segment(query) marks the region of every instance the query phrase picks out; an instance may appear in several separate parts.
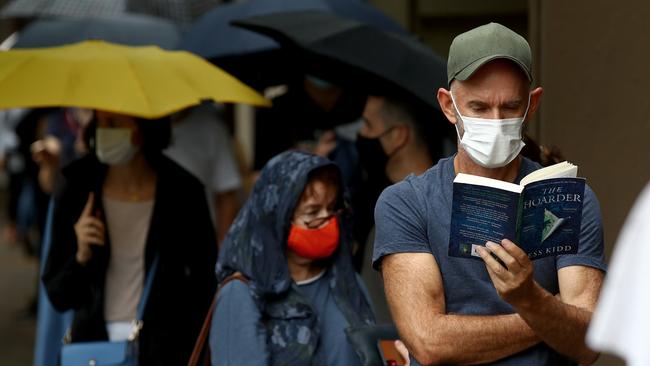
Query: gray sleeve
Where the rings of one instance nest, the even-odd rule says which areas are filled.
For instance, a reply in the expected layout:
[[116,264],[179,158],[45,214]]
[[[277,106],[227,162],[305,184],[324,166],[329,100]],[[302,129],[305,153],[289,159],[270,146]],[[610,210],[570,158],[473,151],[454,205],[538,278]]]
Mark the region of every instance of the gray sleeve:
[[380,196],[375,208],[375,222],[376,228],[373,252],[373,268],[378,269],[381,260],[384,256],[396,253],[408,252],[415,253],[431,253],[428,239],[425,208],[423,208],[410,182],[406,180],[387,188]]
[[268,356],[265,332],[261,319],[261,314],[254,301],[247,285],[240,281],[234,280],[224,286],[218,296],[213,316],[209,338],[212,365],[253,366],[268,366]]
[[557,269],[570,266],[586,266],[591,267],[605,271],[607,267],[605,262],[603,226],[600,208],[598,200],[592,189],[586,185],[585,188],[580,237],[578,248],[578,253],[558,256],[557,261]]

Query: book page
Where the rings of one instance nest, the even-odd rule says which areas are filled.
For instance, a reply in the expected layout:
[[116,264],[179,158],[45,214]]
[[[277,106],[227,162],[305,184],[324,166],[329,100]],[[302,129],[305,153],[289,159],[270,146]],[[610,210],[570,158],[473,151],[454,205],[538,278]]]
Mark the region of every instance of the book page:
[[476,185],[495,188],[508,191],[517,193],[521,193],[523,189],[523,186],[499,180],[484,177],[461,173],[459,173],[454,180],[454,183],[460,183],[467,184]]
[[537,181],[554,178],[573,178],[577,177],[577,166],[566,161],[542,168],[531,173],[527,175],[521,180],[520,185],[523,186]]

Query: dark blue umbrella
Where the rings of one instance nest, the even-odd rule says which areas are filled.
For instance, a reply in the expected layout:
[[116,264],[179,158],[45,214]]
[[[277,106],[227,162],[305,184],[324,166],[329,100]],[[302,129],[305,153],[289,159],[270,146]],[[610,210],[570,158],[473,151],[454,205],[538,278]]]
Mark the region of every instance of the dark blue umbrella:
[[274,40],[254,33],[244,29],[232,27],[229,22],[236,20],[262,15],[289,11],[310,10],[316,10],[329,11],[360,22],[373,25],[388,31],[405,34],[406,30],[392,20],[378,9],[360,0],[249,0],[240,2],[218,6],[205,14],[190,29],[181,43],[180,48],[194,53],[208,59],[215,59],[264,52],[278,49],[279,45]]
[[111,17],[120,16],[125,13],[135,13],[161,17],[183,25],[195,20],[201,14],[222,2],[222,0],[11,0],[0,9],[0,18],[48,18],[52,17],[83,18]]
[[122,14],[125,10],[126,0],[12,0],[0,9],[0,17],[5,18],[30,18],[53,17],[108,17]]
[[179,30],[175,24],[167,20],[150,16],[130,14],[123,14],[118,17],[106,18],[76,18],[42,19],[36,20],[20,32],[18,40],[13,48],[26,48],[59,46],[91,39],[97,39],[110,42],[134,46],[147,45],[156,45],[165,49],[172,49],[177,46],[181,38]]
[[178,24],[185,26],[191,23],[208,10],[220,4],[224,0],[126,0],[125,8],[127,12],[141,13],[160,17],[171,20]]

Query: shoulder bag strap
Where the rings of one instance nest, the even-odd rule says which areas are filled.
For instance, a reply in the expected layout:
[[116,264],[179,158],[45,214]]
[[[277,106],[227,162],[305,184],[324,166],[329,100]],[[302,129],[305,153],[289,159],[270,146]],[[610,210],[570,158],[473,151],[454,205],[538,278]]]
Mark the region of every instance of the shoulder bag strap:
[[236,272],[225,279],[219,284],[211,305],[209,309],[191,355],[188,366],[198,366],[202,359],[205,365],[210,365],[210,354],[209,349],[205,347],[212,321],[213,314],[216,307],[216,303],[220,290],[228,283],[234,280],[238,280],[248,284],[248,280],[244,275],[239,272]]
[[147,302],[150,294],[154,278],[157,271],[158,264],[159,260],[159,254],[156,255],[146,276],[145,285],[137,307],[136,313],[136,317],[133,322],[131,333],[128,338],[129,341],[133,341],[137,339],[141,330],[143,326],[143,321],[142,321]]
[[[139,335],[139,333],[143,326],[142,319],[146,305],[157,269],[159,260],[159,254],[156,254],[148,273],[146,275],[145,285],[140,299],[137,306],[136,317],[133,322],[131,333],[128,338],[129,341],[134,341]],[[71,326],[67,328],[67,329],[62,341],[64,345],[71,342]]]
[[148,300],[155,275],[156,274],[159,260],[159,254],[156,255],[146,276],[146,280],[140,300],[137,307],[136,316],[136,321],[142,321],[143,316],[146,305]]

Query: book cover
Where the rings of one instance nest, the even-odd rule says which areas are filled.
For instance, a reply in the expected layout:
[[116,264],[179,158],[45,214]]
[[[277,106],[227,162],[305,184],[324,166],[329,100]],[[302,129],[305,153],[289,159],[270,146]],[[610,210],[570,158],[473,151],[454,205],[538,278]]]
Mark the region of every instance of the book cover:
[[526,186],[522,194],[522,201],[520,206],[521,216],[519,223],[517,244],[521,246],[531,259],[539,258],[552,255],[569,254],[577,253],[580,235],[585,182],[584,178],[557,178],[530,183]]
[[530,183],[523,187],[507,184],[498,187],[458,182],[454,182],[451,224],[450,229],[449,256],[480,259],[476,250],[477,246],[484,246],[488,240],[498,243],[505,238],[511,240],[521,247],[531,259],[535,259],[553,255],[576,253],[578,249],[585,182],[584,178],[552,178]]

